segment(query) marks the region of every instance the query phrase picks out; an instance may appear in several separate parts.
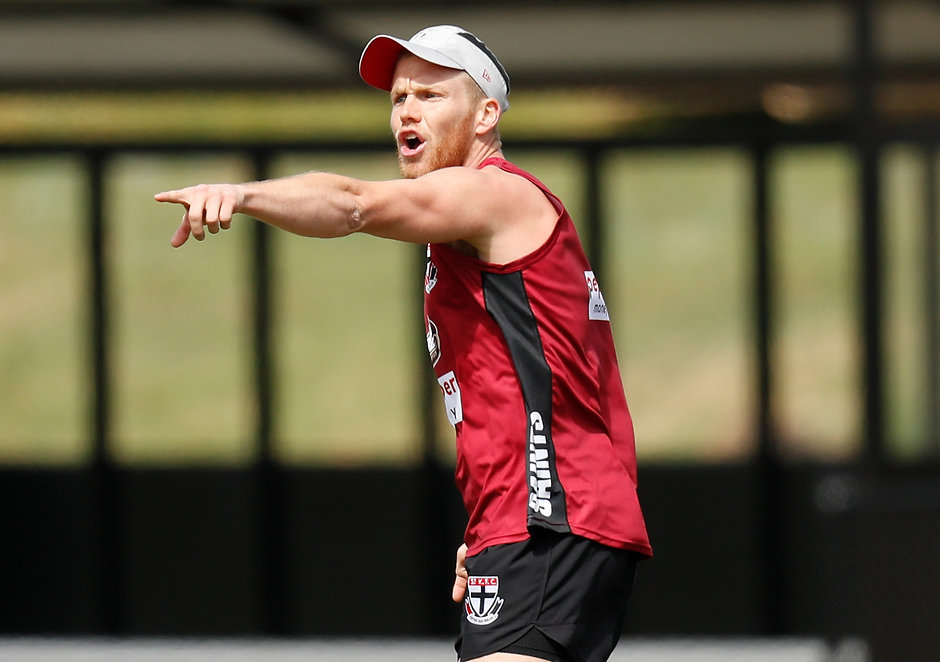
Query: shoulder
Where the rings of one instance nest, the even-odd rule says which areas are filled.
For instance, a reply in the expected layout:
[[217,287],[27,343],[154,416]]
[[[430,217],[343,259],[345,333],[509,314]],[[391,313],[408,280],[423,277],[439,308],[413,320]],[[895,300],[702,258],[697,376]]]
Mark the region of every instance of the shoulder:
[[547,191],[541,187],[535,179],[517,168],[513,167],[506,169],[495,164],[476,170],[474,192],[466,198],[487,220],[488,233],[466,238],[476,250],[479,258],[487,262],[498,264],[507,264],[527,255],[539,248],[552,234],[559,218],[560,211],[551,200]]
[[449,214],[466,215],[477,218],[477,222],[486,225],[492,224],[492,230],[497,231],[521,218],[543,215],[554,215],[554,209],[545,192],[535,183],[521,174],[503,169],[495,165],[488,165],[480,169],[464,166],[451,167],[439,169],[412,180],[402,180],[401,194],[415,201],[428,212],[439,213],[446,208]]
[[424,184],[450,193],[457,192],[472,195],[469,199],[480,205],[492,206],[491,212],[498,214],[502,211],[514,214],[522,208],[542,207],[547,199],[546,195],[533,178],[527,177],[523,171],[504,169],[496,164],[488,164],[481,168],[465,167],[457,167],[445,168],[431,172],[413,181],[419,185]]

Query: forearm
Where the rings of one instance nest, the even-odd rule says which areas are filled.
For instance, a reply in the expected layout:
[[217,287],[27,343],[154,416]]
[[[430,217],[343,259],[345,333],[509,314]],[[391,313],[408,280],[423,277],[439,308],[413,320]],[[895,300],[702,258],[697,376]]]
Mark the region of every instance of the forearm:
[[182,246],[191,236],[198,240],[203,240],[207,229],[211,235],[230,227],[234,214],[240,213],[252,216],[263,222],[300,235],[315,237],[340,237],[361,229],[363,215],[361,199],[365,182],[329,173],[309,173],[285,178],[242,184],[200,185],[159,193],[154,196],[156,201],[182,204],[186,210],[180,225],[170,241],[174,247]]
[[357,180],[335,174],[318,172],[303,174],[285,178],[242,184],[242,201],[236,210],[271,225],[298,235],[324,238],[344,236],[360,228],[362,213]]

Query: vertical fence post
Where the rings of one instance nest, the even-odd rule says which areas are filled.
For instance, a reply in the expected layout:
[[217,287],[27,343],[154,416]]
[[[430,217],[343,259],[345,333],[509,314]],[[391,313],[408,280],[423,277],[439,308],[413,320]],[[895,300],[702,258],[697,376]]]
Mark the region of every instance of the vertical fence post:
[[773,425],[771,381],[771,363],[773,316],[773,270],[771,244],[768,171],[769,147],[762,142],[752,147],[753,189],[753,243],[754,254],[753,267],[754,287],[753,312],[756,373],[756,431],[758,435],[758,452],[761,457],[774,457],[776,452]]
[[770,148],[767,143],[760,141],[752,145],[751,162],[752,173],[753,301],[754,347],[756,407],[755,418],[757,478],[757,527],[763,567],[761,580],[762,624],[764,635],[779,635],[785,631],[784,612],[784,591],[786,583],[783,553],[785,534],[784,504],[786,496],[775,431],[772,386],[772,357],[774,317],[773,261],[771,227],[769,177],[768,173]]
[[[256,416],[255,439],[258,455],[255,465],[257,503],[256,524],[256,549],[258,557],[258,582],[260,595],[261,630],[268,635],[287,635],[285,543],[286,533],[283,474],[275,459],[273,446],[274,364],[272,353],[273,301],[272,293],[271,228],[259,221],[255,221],[252,236],[250,262],[252,269],[252,298],[250,311],[253,336],[253,379]],[[252,178],[256,181],[268,179],[270,170],[270,154],[267,150],[258,149],[251,152]]]
[[585,164],[585,209],[588,234],[586,250],[592,268],[600,279],[604,271],[604,226],[602,222],[601,183],[601,148],[595,145],[584,148]]
[[875,103],[878,63],[874,42],[873,11],[873,0],[853,0],[854,49],[851,70],[851,81],[854,94],[854,129],[855,151],[859,164],[859,195],[860,205],[859,249],[860,327],[862,342],[862,380],[863,396],[862,431],[864,459],[875,467],[881,466],[885,458],[882,376],[883,345],[882,318],[881,199],[881,171],[880,166],[881,138]]
[[937,253],[940,246],[940,224],[937,187],[938,183],[938,171],[937,166],[938,152],[936,143],[932,143],[924,149],[925,165],[925,210],[923,242],[925,315],[926,375],[927,406],[925,426],[929,453],[933,459],[940,459],[940,309],[940,264]]
[[107,264],[109,239],[105,217],[105,169],[108,155],[103,149],[93,149],[85,152],[86,182],[88,196],[87,221],[88,225],[89,291],[89,319],[91,358],[90,422],[93,454],[90,474],[98,523],[99,562],[98,566],[99,582],[98,609],[101,633],[112,635],[121,633],[120,567],[121,563],[117,479],[110,452],[111,440],[111,372],[108,270]]
[[[443,504],[448,501],[443,479],[444,471],[437,448],[437,429],[434,408],[440,405],[440,397],[434,374],[429,361],[426,344],[419,340],[414,346],[415,377],[418,381],[420,464],[417,475],[421,485],[420,510],[417,516],[421,523],[422,540],[419,547],[422,551],[422,566],[429,570],[417,578],[421,583],[421,593],[426,631],[430,633],[445,631],[449,612],[442,610],[433,610],[426,607],[437,603],[437,585],[430,577],[445,575],[454,548],[460,541],[448,540],[442,529],[442,523],[448,520]],[[417,245],[413,251],[414,261],[410,263],[415,275],[411,282],[417,283],[421,273],[427,273],[427,246]],[[415,320],[424,320],[424,290],[415,287],[412,310]]]

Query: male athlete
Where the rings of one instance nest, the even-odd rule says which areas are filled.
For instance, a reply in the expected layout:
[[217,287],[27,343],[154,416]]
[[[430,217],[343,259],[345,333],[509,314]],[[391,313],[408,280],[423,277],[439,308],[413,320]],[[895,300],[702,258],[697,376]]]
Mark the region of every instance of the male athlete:
[[229,227],[236,212],[300,235],[332,238],[360,232],[429,246],[425,285],[425,323],[428,347],[457,444],[456,480],[470,518],[458,553],[453,599],[463,604],[461,631],[456,647],[460,661],[552,660],[558,662],[604,662],[618,642],[638,560],[652,554],[636,492],[636,462],[633,431],[614,352],[607,307],[564,205],[540,182],[504,159],[497,122],[508,107],[509,79],[501,64],[475,36],[455,26],[434,26],[406,40],[380,35],[371,40],[362,53],[359,72],[367,84],[391,92],[391,122],[403,180],[369,182],[329,173],[309,173],[281,179],[235,185],[203,185],[156,194],[157,201],[183,204],[186,213],[171,240],[174,247]]

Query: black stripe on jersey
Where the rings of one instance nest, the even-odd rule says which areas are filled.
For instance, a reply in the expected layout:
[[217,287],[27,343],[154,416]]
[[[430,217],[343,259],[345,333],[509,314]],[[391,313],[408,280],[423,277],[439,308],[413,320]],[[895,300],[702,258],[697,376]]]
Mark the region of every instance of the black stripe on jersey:
[[527,481],[529,490],[528,513],[528,525],[565,532],[571,532],[567,520],[564,490],[558,478],[555,451],[552,438],[552,373],[544,354],[536,319],[529,304],[522,273],[518,271],[505,274],[483,273],[483,292],[487,311],[498,325],[508,346],[511,358],[519,380],[526,408],[528,436],[526,450]]

